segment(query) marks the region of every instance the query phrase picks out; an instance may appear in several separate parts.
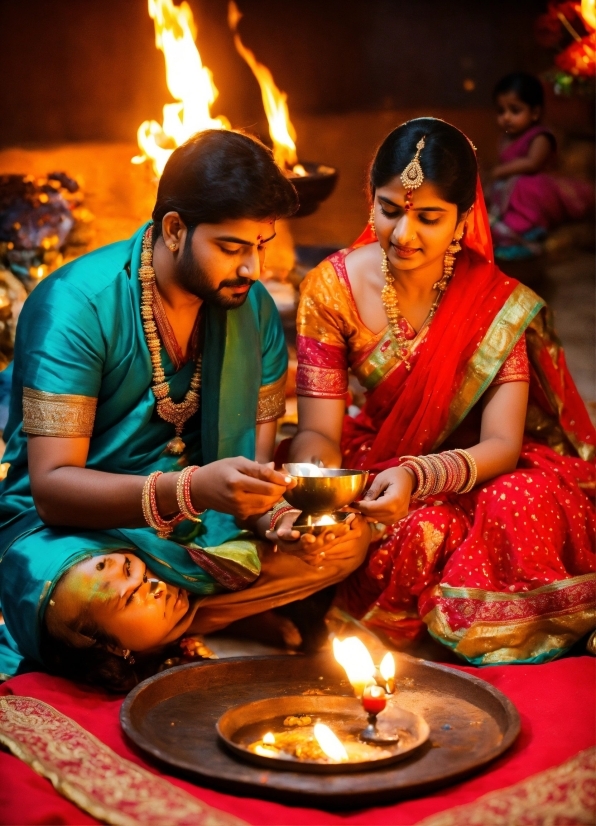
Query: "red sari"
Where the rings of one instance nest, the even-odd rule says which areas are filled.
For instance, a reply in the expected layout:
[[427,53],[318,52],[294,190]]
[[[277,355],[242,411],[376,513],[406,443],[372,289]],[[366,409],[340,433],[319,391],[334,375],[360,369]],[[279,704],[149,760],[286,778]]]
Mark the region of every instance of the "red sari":
[[[413,639],[425,629],[471,663],[544,662],[559,655],[596,626],[596,574],[593,458],[596,434],[565,363],[563,351],[552,330],[543,301],[525,286],[503,274],[494,264],[484,200],[479,189],[452,281],[429,328],[411,350],[409,371],[388,345],[389,332],[372,340],[367,352],[355,354],[350,346],[359,338],[345,312],[334,339],[329,327],[334,299],[318,301],[307,278],[298,315],[298,394],[338,398],[342,391],[338,377],[349,364],[368,391],[366,404],[356,418],[346,417],[342,440],[343,466],[377,471],[399,464],[401,456],[471,446],[479,441],[482,396],[526,337],[530,368],[530,395],[523,448],[516,471],[481,484],[467,495],[443,495],[412,505],[409,515],[388,529],[381,540],[371,544],[366,562],[340,586],[339,605],[372,628],[382,631],[396,644]],[[347,277],[331,259],[321,265],[331,292],[340,288]],[[368,230],[356,244],[375,241]],[[345,335],[343,351],[338,335]]]

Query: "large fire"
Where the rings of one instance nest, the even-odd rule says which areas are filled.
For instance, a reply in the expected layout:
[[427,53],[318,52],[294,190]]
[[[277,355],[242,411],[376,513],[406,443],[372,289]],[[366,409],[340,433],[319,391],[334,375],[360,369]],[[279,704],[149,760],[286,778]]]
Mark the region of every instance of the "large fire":
[[275,161],[283,169],[289,170],[302,177],[307,174],[303,166],[299,164],[296,148],[296,132],[290,120],[287,102],[287,95],[278,88],[269,69],[257,60],[253,52],[244,46],[237,29],[240,20],[242,16],[234,0],[230,0],[228,7],[228,23],[233,33],[236,49],[250,67],[259,84],[272,142]]
[[[166,79],[168,88],[176,102],[164,105],[162,125],[153,120],[143,122],[138,129],[137,136],[140,154],[133,159],[134,164],[151,161],[156,176],[160,176],[172,151],[196,133],[209,128],[227,129],[231,127],[227,118],[211,116],[211,108],[218,95],[211,72],[203,63],[195,42],[196,28],[191,9],[184,0],[176,7],[173,0],[148,0],[148,9],[155,26],[156,47],[164,53],[166,65]],[[259,83],[274,150],[274,157],[280,167],[295,175],[304,176],[307,172],[298,161],[295,142],[296,134],[289,117],[286,94],[278,89],[269,70],[257,61],[253,53],[244,46],[236,29],[241,15],[233,0],[229,3],[228,18],[237,50],[250,67]]]
[[166,78],[168,89],[177,102],[164,105],[162,126],[153,120],[143,122],[138,129],[137,136],[141,154],[132,159],[136,164],[151,160],[156,175],[160,176],[172,151],[197,132],[211,128],[229,128],[229,122],[223,117],[212,118],[210,110],[218,94],[210,71],[203,63],[195,43],[196,29],[191,9],[185,1],[176,7],[172,0],[148,0],[148,11],[155,24],[156,47],[164,53],[166,65]]

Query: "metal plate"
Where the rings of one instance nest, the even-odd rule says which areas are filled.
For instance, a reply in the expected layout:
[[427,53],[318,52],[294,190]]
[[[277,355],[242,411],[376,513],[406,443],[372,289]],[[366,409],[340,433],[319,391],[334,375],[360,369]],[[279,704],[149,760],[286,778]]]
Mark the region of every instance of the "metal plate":
[[300,805],[313,805],[325,808],[352,808],[378,804],[400,797],[420,795],[464,777],[500,755],[513,743],[521,728],[517,710],[503,694],[484,681],[448,667],[396,653],[398,705],[422,716],[430,726],[430,739],[405,760],[385,768],[342,775],[319,775],[288,771],[270,771],[245,762],[231,754],[217,738],[216,722],[225,711],[245,702],[321,692],[325,695],[353,696],[351,687],[329,651],[314,657],[291,656],[242,658],[198,663],[171,669],[141,683],[126,697],[121,710],[121,726],[137,746],[172,770],[178,770],[200,783],[232,793],[266,797]]
[[383,745],[382,752],[388,756],[361,762],[330,763],[292,758],[291,764],[288,759],[257,755],[247,747],[258,740],[268,731],[284,731],[283,719],[289,716],[307,715],[313,718],[313,722],[321,722],[329,726],[342,742],[359,739],[359,734],[367,724],[367,715],[357,698],[332,696],[296,696],[269,698],[237,706],[224,713],[217,723],[217,731],[227,747],[244,759],[268,769],[287,770],[326,774],[348,773],[375,770],[403,759],[427,740],[431,731],[423,717],[401,708],[391,697],[386,709],[379,715],[377,728],[381,736],[400,736],[397,744]]

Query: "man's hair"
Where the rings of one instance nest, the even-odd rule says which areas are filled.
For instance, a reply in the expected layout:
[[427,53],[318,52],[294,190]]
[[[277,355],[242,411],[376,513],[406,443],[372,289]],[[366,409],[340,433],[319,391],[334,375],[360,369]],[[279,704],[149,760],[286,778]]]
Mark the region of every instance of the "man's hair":
[[510,92],[514,92],[521,101],[532,108],[544,106],[544,92],[542,84],[536,76],[525,72],[515,72],[507,75],[499,80],[493,91],[493,101],[496,101],[497,97]]
[[162,235],[162,219],[169,211],[177,212],[190,232],[201,223],[217,224],[227,220],[245,218],[257,220],[284,218],[293,215],[299,206],[296,190],[274,161],[271,151],[255,138],[239,132],[226,130],[206,130],[195,135],[173,152],[168,160],[159,183],[153,217],[153,243]]

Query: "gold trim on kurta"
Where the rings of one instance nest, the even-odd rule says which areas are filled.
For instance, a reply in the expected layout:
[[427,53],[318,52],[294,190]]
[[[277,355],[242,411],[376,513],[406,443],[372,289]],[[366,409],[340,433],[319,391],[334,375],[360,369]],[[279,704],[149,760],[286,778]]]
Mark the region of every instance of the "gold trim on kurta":
[[97,402],[96,398],[81,395],[49,393],[24,387],[23,392],[23,431],[28,434],[71,438],[80,437],[90,438],[93,431]]
[[31,697],[5,696],[0,699],[0,742],[38,774],[48,779],[57,791],[91,816],[114,826],[131,826],[142,823],[148,826],[160,826],[165,823],[175,826],[246,826],[245,821],[211,807],[169,781],[120,756],[71,719],[48,704]]
[[447,422],[434,447],[438,447],[458,426],[490,385],[507,357],[531,321],[545,304],[533,291],[519,283],[493,321],[474,355],[467,364],[460,386],[451,404]]
[[284,415],[286,407],[286,395],[285,395],[287,375],[287,370],[282,377],[275,382],[260,387],[258,401],[256,422],[259,424],[275,420]]

